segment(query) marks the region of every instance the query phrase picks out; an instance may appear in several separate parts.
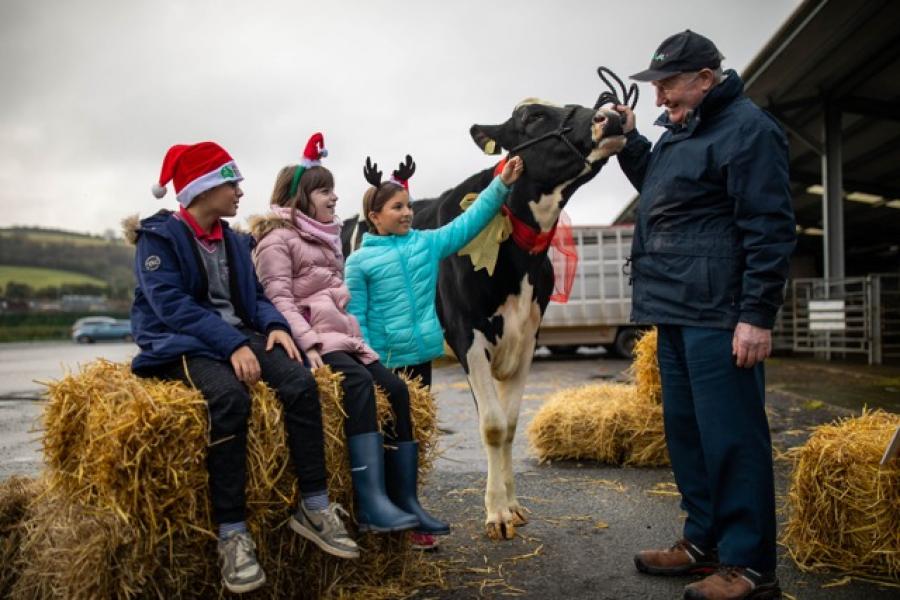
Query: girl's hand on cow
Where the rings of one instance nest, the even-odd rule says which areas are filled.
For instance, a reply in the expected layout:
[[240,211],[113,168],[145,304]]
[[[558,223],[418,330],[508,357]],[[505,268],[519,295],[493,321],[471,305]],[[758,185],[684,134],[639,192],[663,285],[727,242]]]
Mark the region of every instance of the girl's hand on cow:
[[508,187],[518,180],[522,173],[524,168],[524,163],[521,157],[515,156],[506,162],[500,176],[502,182]]
[[273,349],[275,344],[281,345],[290,358],[299,362],[301,360],[301,356],[290,334],[283,330],[275,329],[270,332],[267,340],[266,351],[268,352]]
[[310,369],[314,370],[324,366],[324,363],[319,352],[314,349],[308,349],[305,354],[310,364]]
[[229,359],[238,380],[248,385],[253,385],[259,380],[261,372],[258,360],[249,346],[243,345],[233,352]]
[[615,110],[620,113],[624,120],[622,125],[623,131],[626,134],[635,129],[635,115],[632,109],[626,105],[616,105]]

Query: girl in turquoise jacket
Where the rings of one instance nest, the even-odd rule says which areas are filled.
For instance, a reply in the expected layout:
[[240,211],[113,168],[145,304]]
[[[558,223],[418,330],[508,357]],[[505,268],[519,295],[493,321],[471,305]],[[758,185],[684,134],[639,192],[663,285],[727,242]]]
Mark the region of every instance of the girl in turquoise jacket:
[[443,355],[443,331],[436,312],[435,303],[439,262],[466,246],[495,216],[509,194],[509,187],[522,175],[523,163],[520,157],[511,158],[500,173],[467,210],[445,226],[432,230],[411,229],[412,213],[406,183],[416,167],[407,155],[407,163],[394,173],[395,179],[381,183],[379,174],[367,159],[366,178],[372,185],[365,194],[362,207],[370,231],[364,234],[360,248],[346,260],[346,280],[351,296],[348,309],[359,321],[365,341],[378,353],[386,367],[405,371],[412,377],[421,376],[425,385],[431,384],[431,360]]

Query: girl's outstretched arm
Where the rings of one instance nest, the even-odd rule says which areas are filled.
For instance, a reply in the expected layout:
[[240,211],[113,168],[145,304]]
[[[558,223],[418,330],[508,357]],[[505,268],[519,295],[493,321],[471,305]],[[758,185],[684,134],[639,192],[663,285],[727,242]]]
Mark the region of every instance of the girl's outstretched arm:
[[423,233],[429,236],[437,255],[441,259],[457,252],[478,235],[497,213],[509,194],[511,185],[517,180],[523,171],[524,165],[520,157],[514,157],[508,161],[500,175],[494,178],[487,188],[482,191],[474,203],[464,212],[447,224],[435,230],[423,230]]

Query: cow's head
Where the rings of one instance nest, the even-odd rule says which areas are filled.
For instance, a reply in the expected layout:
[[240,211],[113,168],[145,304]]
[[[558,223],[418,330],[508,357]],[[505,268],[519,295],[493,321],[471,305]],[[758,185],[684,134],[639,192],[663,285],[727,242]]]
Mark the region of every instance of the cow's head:
[[473,139],[487,154],[499,154],[504,151],[521,156],[525,163],[525,176],[529,186],[541,195],[551,194],[558,195],[561,208],[575,189],[593,177],[610,156],[621,150],[625,143],[620,115],[614,111],[603,108],[596,110],[576,105],[561,106],[531,98],[519,103],[508,120],[500,125],[473,125],[470,130]]

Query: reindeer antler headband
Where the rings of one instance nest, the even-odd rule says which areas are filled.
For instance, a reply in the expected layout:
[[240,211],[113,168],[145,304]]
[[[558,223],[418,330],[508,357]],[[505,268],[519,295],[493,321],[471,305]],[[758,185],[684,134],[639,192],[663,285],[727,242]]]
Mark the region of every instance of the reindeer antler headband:
[[324,136],[320,131],[312,134],[306,144],[300,164],[296,167],[290,188],[288,197],[291,198],[296,194],[300,180],[303,174],[308,168],[321,165],[321,159],[327,156],[328,152],[324,145]]
[[[416,168],[415,163],[410,155],[406,155],[404,162],[399,163],[398,169],[394,170],[389,181],[402,186],[407,190],[409,189],[409,180],[415,172]],[[367,182],[377,189],[381,187],[382,183],[382,172],[378,170],[378,164],[371,162],[371,157],[367,156],[364,168],[364,176]]]

